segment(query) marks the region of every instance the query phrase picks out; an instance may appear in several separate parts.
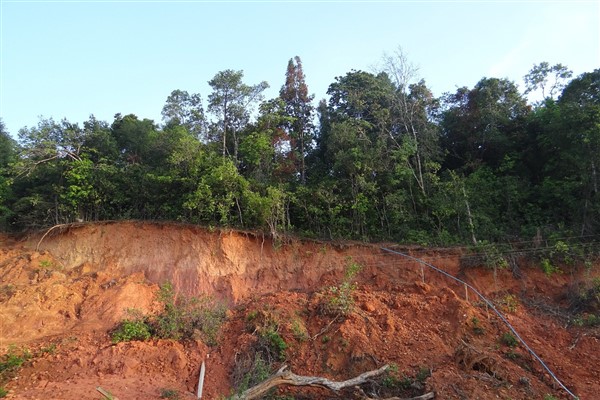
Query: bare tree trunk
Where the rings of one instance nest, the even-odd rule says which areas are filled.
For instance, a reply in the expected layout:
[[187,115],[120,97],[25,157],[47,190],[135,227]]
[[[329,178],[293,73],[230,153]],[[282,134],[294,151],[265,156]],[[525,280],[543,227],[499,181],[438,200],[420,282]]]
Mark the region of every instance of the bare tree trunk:
[[473,245],[477,245],[477,242],[474,231],[474,225],[470,208],[470,206],[464,185],[462,187],[462,191],[465,204],[466,208],[468,221],[469,229],[471,234],[471,238]]

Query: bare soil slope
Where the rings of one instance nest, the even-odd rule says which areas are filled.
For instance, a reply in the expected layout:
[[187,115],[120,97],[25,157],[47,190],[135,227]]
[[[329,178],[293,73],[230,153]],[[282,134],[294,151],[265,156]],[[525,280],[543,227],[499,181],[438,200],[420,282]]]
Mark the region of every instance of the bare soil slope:
[[[302,240],[276,245],[267,238],[246,233],[207,230],[185,225],[126,222],[71,226],[18,241],[9,237],[0,237],[0,355],[11,348],[25,346],[35,355],[6,386],[9,399],[98,399],[97,385],[109,390],[120,399],[158,399],[165,388],[176,390],[181,398],[194,398],[201,361],[206,360],[205,398],[213,399],[228,395],[239,380],[240,371],[256,344],[255,330],[266,320],[274,321],[286,344],[285,361],[294,373],[343,380],[392,362],[398,366],[398,375],[413,378],[413,385],[405,390],[410,396],[434,390],[438,399],[543,399],[546,394],[568,398],[523,347],[509,348],[500,339],[508,329],[471,293],[465,293],[465,288],[409,259],[383,252],[379,247],[354,243],[325,243]],[[532,266],[521,265],[522,277],[516,279],[509,271],[499,270],[496,276],[484,268],[460,269],[460,249],[423,249],[414,247],[401,249],[471,283],[502,309],[510,323],[567,386],[582,399],[597,399],[600,392],[600,333],[591,329],[566,327],[565,320],[555,316],[573,282],[598,276],[598,265],[587,275],[565,274],[548,277]],[[135,308],[148,313],[156,312],[155,294],[159,284],[170,280],[178,291],[189,295],[210,294],[227,303],[230,309],[216,347],[210,347],[198,340],[182,342],[159,340],[112,344],[108,332],[126,316],[126,309]],[[323,311],[323,292],[341,281],[351,259],[362,266],[352,295],[355,305],[348,317],[335,317]],[[313,389],[285,389],[299,398],[333,398],[335,394]],[[284,361],[273,360],[275,368]]]

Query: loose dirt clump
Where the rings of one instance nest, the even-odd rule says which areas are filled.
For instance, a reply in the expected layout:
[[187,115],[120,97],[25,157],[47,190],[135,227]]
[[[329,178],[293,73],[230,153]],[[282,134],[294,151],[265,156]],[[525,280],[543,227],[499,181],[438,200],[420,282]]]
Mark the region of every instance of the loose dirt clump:
[[[122,399],[157,399],[169,392],[182,399],[195,397],[201,362],[206,362],[204,398],[215,399],[235,393],[263,380],[285,363],[295,374],[343,381],[387,364],[392,366],[390,372],[360,389],[339,393],[339,398],[360,398],[361,391],[370,397],[410,397],[433,391],[438,399],[524,399],[567,396],[520,343],[511,341],[509,330],[474,293],[410,259],[388,254],[375,245],[293,241],[277,246],[261,235],[226,231],[208,232],[197,227],[167,224],[128,222],[81,225],[51,232],[40,242],[41,234],[22,241],[0,237],[0,354],[29,354],[20,367],[0,384],[8,391],[7,398],[99,399],[96,387],[102,387]],[[598,275],[598,265],[580,277],[577,272],[549,277],[533,266],[521,265],[519,279],[507,270],[494,271],[472,265],[461,270],[461,250],[406,247],[402,251],[425,260],[473,285],[496,305],[524,339],[567,386],[582,399],[593,399],[600,390],[600,358],[597,327],[575,326],[548,309],[570,310],[565,293],[578,281],[592,282]],[[211,296],[230,307],[212,348],[198,339],[176,340],[158,339],[113,343],[109,333],[135,308],[140,315],[155,315],[162,310],[156,295],[164,282],[171,282],[176,293],[187,296]],[[337,394],[320,389],[280,387],[275,393],[300,398],[335,398]],[[353,274],[347,274],[352,265],[359,266]]]

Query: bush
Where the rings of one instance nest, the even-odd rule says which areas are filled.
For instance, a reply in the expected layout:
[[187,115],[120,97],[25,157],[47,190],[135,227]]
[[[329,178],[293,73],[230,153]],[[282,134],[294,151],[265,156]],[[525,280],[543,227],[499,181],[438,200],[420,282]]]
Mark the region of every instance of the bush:
[[17,372],[23,365],[27,361],[32,357],[28,349],[24,348],[18,349],[14,346],[10,346],[7,353],[1,356],[0,357],[0,385],[6,382],[15,376]]
[[112,338],[112,342],[115,343],[127,341],[135,341],[137,340],[142,341],[150,339],[152,335],[150,329],[150,327],[144,319],[135,319],[131,320],[127,319],[120,323],[118,327],[114,330],[111,336]]
[[346,271],[345,276],[342,282],[339,286],[333,286],[326,288],[321,306],[322,311],[326,314],[334,316],[347,316],[354,310],[354,305],[353,292],[356,290],[357,286],[353,281],[356,275],[361,271],[362,267],[360,264],[353,262],[351,258],[348,258],[349,264]]
[[146,340],[152,337],[177,340],[195,338],[200,339],[211,346],[216,344],[218,331],[225,318],[226,308],[218,304],[209,296],[197,297],[175,296],[175,291],[170,283],[164,283],[157,294],[157,301],[161,303],[163,310],[156,316],[144,317],[138,310],[128,310],[132,317],[121,322],[112,334],[113,343],[135,340]]
[[509,332],[505,332],[501,337],[500,341],[505,345],[512,348],[517,347],[519,343],[515,336],[514,336]]
[[194,297],[179,296],[176,300],[172,284],[166,283],[161,286],[158,296],[158,300],[163,304],[163,311],[154,319],[153,324],[155,335],[162,338],[176,339],[174,340],[193,338],[197,336],[209,345],[215,345],[217,341],[217,333],[225,319],[226,313],[226,308],[218,304],[210,296]]

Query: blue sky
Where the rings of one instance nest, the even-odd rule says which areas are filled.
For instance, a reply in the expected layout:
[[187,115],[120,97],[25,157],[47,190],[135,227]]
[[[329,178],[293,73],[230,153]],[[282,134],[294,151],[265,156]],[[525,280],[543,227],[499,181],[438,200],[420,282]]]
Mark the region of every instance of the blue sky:
[[115,113],[133,114],[161,122],[160,112],[169,93],[175,88],[200,93],[205,101],[211,91],[207,83],[218,71],[226,69],[244,70],[246,83],[253,84],[266,80],[271,86],[266,95],[274,98],[283,83],[287,61],[297,55],[302,59],[309,89],[319,99],[325,97],[329,84],[352,69],[371,70],[385,52],[392,53],[399,45],[436,95],[464,86],[471,87],[483,77],[508,78],[519,83],[533,65],[542,61],[565,64],[577,75],[600,67],[600,6],[598,1],[403,1],[367,2],[297,1],[293,2],[113,1],[19,1],[1,0],[1,46],[0,116],[13,137],[24,126],[35,126],[41,116],[81,123],[92,114],[111,123]]

